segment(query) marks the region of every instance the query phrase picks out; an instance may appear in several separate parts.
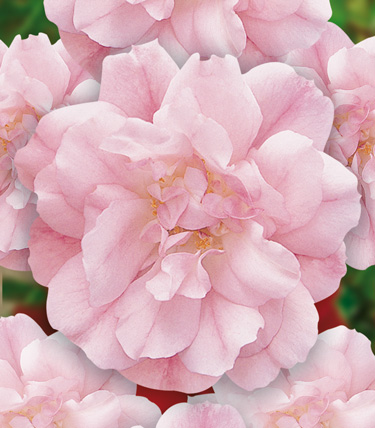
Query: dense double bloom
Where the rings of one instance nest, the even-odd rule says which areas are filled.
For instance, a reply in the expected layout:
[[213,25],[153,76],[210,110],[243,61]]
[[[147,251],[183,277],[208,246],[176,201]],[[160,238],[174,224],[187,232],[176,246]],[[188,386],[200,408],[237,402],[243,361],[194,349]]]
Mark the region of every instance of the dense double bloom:
[[84,427],[97,428],[130,428],[138,424],[146,428],[154,428],[160,416],[160,411],[155,404],[142,397],[135,397],[136,386],[112,370],[101,370],[94,366],[80,349],[75,346],[59,333],[47,337],[36,323],[24,314],[18,314],[14,317],[0,319],[0,423],[2,428],[80,428]]
[[45,0],[46,13],[49,19],[59,27],[61,38],[67,49],[78,62],[96,76],[100,75],[101,64],[104,57],[128,48],[135,44],[142,44],[157,39],[180,66],[193,54],[198,53],[204,58],[208,58],[212,55],[223,56],[230,54],[239,58],[243,70],[247,70],[256,65],[281,56],[297,48],[307,48],[316,42],[324,29],[331,14],[329,0],[199,0],[192,1],[180,0],[110,0],[104,2],[100,0],[71,0],[62,2],[58,0]]
[[[375,418],[375,357],[372,352],[370,341],[360,333],[341,326],[320,334],[306,361],[288,370],[282,370],[278,378],[267,387],[257,390],[250,394],[233,384],[228,378],[223,378],[214,388],[216,394],[204,399],[235,407],[241,414],[248,428],[349,428],[356,426],[363,428],[373,428]],[[203,399],[194,397],[195,402]]]
[[52,110],[68,104],[81,103],[98,97],[98,84],[71,59],[60,42],[52,46],[45,34],[30,36],[26,41],[17,36],[8,49],[5,45],[1,45],[0,72],[0,210],[2,220],[0,226],[0,264],[11,269],[28,270],[27,258],[29,254],[28,247],[29,231],[31,224],[36,217],[36,197],[19,182],[14,160],[16,152],[27,144],[41,117]]
[[297,51],[292,53],[288,59],[291,64],[301,67],[301,73],[307,75],[310,68],[316,73],[311,76],[326,95],[330,96],[335,106],[335,117],[332,132],[326,148],[327,153],[338,160],[355,174],[358,180],[358,185],[361,196],[361,216],[359,224],[347,236],[345,241],[347,246],[348,264],[358,269],[364,269],[375,264],[375,156],[374,152],[375,142],[375,80],[373,76],[375,69],[375,39],[371,38],[363,41],[355,46],[339,28],[331,24],[328,29],[316,45],[306,51]]
[[202,390],[214,384],[225,371],[235,382],[248,389],[264,386],[276,377],[281,367],[290,367],[304,359],[316,339],[317,314],[313,303],[330,295],[337,287],[345,271],[344,236],[358,222],[360,207],[355,177],[339,163],[322,152],[332,125],[332,104],[314,85],[283,64],[264,64],[241,76],[237,60],[230,56],[202,61],[195,55],[180,70],[160,46],[155,42],[132,49],[132,53],[105,58],[99,102],[63,108],[41,119],[36,133],[28,145],[17,153],[16,162],[22,182],[38,195],[38,218],[31,229],[30,264],[37,281],[49,287],[48,311],[51,324],[80,346],[99,367],[117,369],[130,379],[149,387],[190,392]]

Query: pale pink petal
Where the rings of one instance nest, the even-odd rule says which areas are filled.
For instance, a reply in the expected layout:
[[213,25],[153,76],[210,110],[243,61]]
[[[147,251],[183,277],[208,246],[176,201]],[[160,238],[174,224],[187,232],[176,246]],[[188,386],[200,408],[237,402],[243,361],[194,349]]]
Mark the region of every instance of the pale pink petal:
[[[357,182],[356,177],[338,162],[322,152],[324,164],[323,179],[323,201],[313,219],[304,226],[281,236],[276,235],[272,237],[292,251],[299,254],[318,258],[327,257],[334,253],[339,249],[348,230],[356,225],[358,221],[360,212],[360,206],[358,202]],[[306,246],[306,242],[310,243]]]
[[108,56],[103,63],[103,72],[101,84],[100,100],[107,101],[117,106],[123,110],[128,117],[137,117],[151,122],[154,114],[160,107],[166,91],[170,82],[179,69],[171,58],[157,42],[153,42],[142,46],[134,46],[130,54],[125,54],[113,56]]
[[200,427],[211,428],[245,428],[245,423],[237,411],[231,406],[227,405],[223,406],[206,402],[205,403],[195,404],[180,403],[169,408],[163,415],[157,424],[155,428],[173,428],[177,427],[182,428]]
[[142,426],[142,428],[154,428],[161,415],[160,410],[157,405],[151,402],[147,399],[143,397],[131,395],[123,395],[119,397],[119,399],[122,410],[119,420],[119,428],[131,428],[138,424]]
[[[101,213],[97,220],[95,227],[82,238],[83,261],[87,278],[90,283],[90,305],[99,306],[113,301],[122,294],[127,287],[135,278],[155,244],[144,242],[139,239],[141,231],[147,222],[152,219],[151,211],[148,218],[139,214],[148,210],[149,202],[143,199],[131,200],[113,201],[108,208]],[[106,287],[109,281],[111,284],[111,288]],[[107,260],[104,265],[101,260]]]
[[266,386],[277,377],[281,367],[288,368],[293,366],[298,362],[304,361],[309,351],[316,341],[317,335],[317,329],[318,315],[310,295],[303,286],[299,286],[289,294],[281,305],[281,312],[278,326],[273,327],[274,331],[270,338],[267,331],[272,324],[275,310],[280,304],[276,301],[271,301],[263,306],[260,312],[265,319],[264,342],[262,340],[262,331],[257,342],[244,348],[233,369],[226,374],[238,385],[248,390]]
[[[35,189],[39,195],[39,201],[38,209],[40,216],[44,219],[45,223],[59,234],[65,235],[79,240],[83,235],[84,223],[84,219],[82,213],[77,210],[68,203],[59,185],[54,179],[56,176],[56,165],[54,163],[44,168],[38,175],[34,183],[35,185]],[[68,227],[66,224],[68,218],[71,223]],[[64,213],[64,217],[60,217],[62,212]]]
[[99,82],[101,78],[103,59],[108,55],[124,52],[124,49],[119,49],[103,46],[92,40],[84,33],[77,33],[60,30],[60,37],[65,47],[69,52],[72,57],[80,66],[86,70]]
[[[70,78],[68,87],[66,90],[67,95],[71,94],[77,86],[88,80],[90,82],[95,82],[99,87],[98,83],[93,80],[91,75],[78,64],[72,58],[65,48],[61,40],[58,40],[53,46],[55,50],[61,57],[64,61],[69,70],[70,74]],[[79,103],[67,103],[71,105]],[[93,101],[97,101],[97,98],[92,100]]]
[[84,426],[89,426],[93,428],[119,428],[118,420],[121,414],[121,409],[119,401],[115,395],[107,391],[96,391],[96,392],[87,396],[79,403],[73,400],[67,401],[63,407],[62,410],[68,413],[64,420],[64,424],[72,428],[80,428]]
[[198,251],[196,254],[184,253],[176,253],[167,255],[161,262],[161,271],[151,279],[146,282],[146,289],[154,295],[155,299],[161,301],[170,300],[176,293],[183,296],[195,299],[203,299],[212,286],[207,272],[202,266],[202,256]]
[[186,64],[181,71],[171,82],[163,102],[163,106],[176,101],[180,96],[181,91],[190,88],[196,100],[203,115],[214,120],[226,130],[233,145],[232,163],[243,158],[249,149],[258,131],[262,118],[259,108],[252,93],[245,83],[239,69],[237,61],[232,57],[228,56],[223,59],[214,57],[209,61],[199,61],[198,56],[193,56]]
[[[104,151],[98,151],[97,148],[103,139],[115,132],[121,127],[124,119],[123,116],[114,113],[112,109],[115,107],[103,102],[98,102],[103,108],[98,118],[92,118],[83,117],[81,122],[66,132],[63,136],[59,147],[56,154],[56,181],[59,185],[61,194],[68,205],[81,214],[84,206],[84,197],[95,190],[97,184],[116,183],[116,181],[121,181],[122,177],[126,175],[124,169],[125,160]],[[80,106],[83,110],[87,104]],[[86,160],[82,164],[82,158]]]
[[253,1],[248,3],[250,3],[246,14],[254,18],[263,19],[268,21],[272,21],[282,19],[290,15],[295,13],[300,7],[304,0],[274,0],[270,1],[258,0]]
[[[6,410],[7,406],[12,406],[20,403],[23,391],[23,384],[20,380],[18,375],[15,370],[8,361],[4,359],[0,359],[1,390],[0,395],[0,411]],[[8,396],[6,393],[9,392]]]
[[31,323],[27,322],[28,318],[25,314],[18,314],[14,317],[10,318],[4,318],[0,319],[0,359],[8,361],[18,375],[21,373],[20,362],[20,358],[23,348],[36,339],[44,339],[46,336],[40,327],[35,323]]
[[107,1],[97,0],[76,0],[73,21],[76,29],[85,33],[93,40],[105,46],[109,46],[115,48],[120,48],[127,47],[138,42],[142,37],[151,27],[155,21],[146,11],[141,5],[130,5],[127,1],[119,0],[111,0]]
[[74,31],[73,19],[75,0],[67,0],[63,2],[57,2],[54,0],[45,0],[44,5],[45,12],[49,20],[56,23],[61,30],[66,31]]
[[213,54],[223,56],[229,53],[234,56],[238,56],[245,46],[246,40],[245,32],[241,21],[233,9],[238,0],[207,0],[203,2],[192,2],[176,1],[171,18],[171,23],[177,38],[190,55],[198,51],[203,58],[209,57]]
[[211,119],[205,119],[196,129],[192,138],[192,145],[207,163],[207,167],[211,169],[225,170],[227,167],[233,155],[234,149],[228,134],[225,129],[216,122]]
[[[284,297],[294,289],[298,283],[300,278],[300,271],[298,262],[294,255],[283,247],[273,242],[263,238],[263,228],[257,223],[250,220],[247,224],[246,231],[242,232],[241,241],[236,234],[228,234],[223,236],[223,243],[229,266],[237,279],[246,287],[255,290],[254,297],[259,297],[254,302],[254,306],[263,304],[270,298],[270,289],[272,289],[272,297],[277,298]],[[212,277],[213,284],[215,284],[215,279],[221,275],[220,270],[216,271],[207,270]],[[222,281],[218,278],[218,285]],[[263,299],[258,299],[261,295]]]
[[23,416],[17,416],[10,422],[12,423],[11,427],[14,428],[34,428],[32,423],[31,423],[29,419]]
[[[375,200],[367,196],[366,205],[364,203],[362,198],[361,201],[361,214],[358,226],[352,229],[345,237],[345,243],[347,247],[348,265],[353,267],[356,269],[365,269],[375,263],[375,221],[370,218],[371,213],[375,212]],[[363,187],[364,193],[366,196],[366,187]]]
[[[359,334],[354,330],[349,330],[343,326],[336,327],[338,328],[328,330],[320,335],[320,339],[329,344],[329,346],[343,354],[350,365],[352,373],[352,376],[348,385],[348,394],[354,395],[364,390],[369,388],[372,383],[375,379],[375,359],[371,348],[371,344],[368,338],[361,334]],[[358,363],[360,357],[360,365]]]
[[[53,96],[53,107],[59,106],[62,102],[70,80],[70,73],[67,66],[61,57],[50,43],[46,34],[40,34],[37,36],[30,35],[28,39],[22,40],[20,36],[15,38],[3,59],[0,71],[2,73],[12,72],[13,63],[18,62],[30,79],[35,79],[45,84]],[[37,56],[38,60],[34,60]]]
[[62,353],[58,351],[61,349],[61,344],[51,338],[43,341],[35,340],[22,350],[20,361],[23,374],[23,381],[48,382],[48,380],[61,377],[61,383],[66,383],[71,385],[75,390],[79,391],[83,388],[84,376],[84,370],[77,355],[73,352],[67,350]]
[[8,251],[10,252],[0,254],[0,265],[8,269],[20,271],[29,271],[30,267],[28,261],[30,254],[28,247],[27,249]]
[[[63,264],[72,257],[81,251],[80,241],[70,237],[59,234],[53,230],[38,217],[33,224],[30,232],[31,238],[29,244],[32,249],[30,253],[29,263],[32,268],[35,280],[41,284],[47,285],[51,279],[58,271]],[[44,269],[47,264],[49,269]],[[39,256],[43,253],[43,257]]]
[[132,4],[136,4],[140,3],[155,20],[161,20],[169,18],[173,9],[174,5],[174,0],[126,0]]
[[317,89],[314,83],[300,76],[289,66],[279,63],[263,64],[251,70],[245,76],[246,81],[253,92],[260,107],[263,117],[263,122],[253,146],[259,147],[266,139],[280,131],[289,130],[302,134],[313,140],[316,148],[323,150],[332,128],[333,112],[332,102]]
[[[136,360],[145,357],[154,358],[171,357],[189,346],[196,335],[198,330],[201,301],[191,299],[181,296],[175,296],[171,301],[159,302],[144,287],[144,281],[142,277],[137,281],[133,282],[117,304],[117,311],[121,316],[116,333],[118,339],[127,355]],[[130,300],[133,304],[129,305]]]
[[316,71],[327,87],[329,83],[329,80],[327,70],[328,61],[332,55],[342,48],[351,48],[354,44],[342,29],[333,23],[327,23],[327,29],[322,34],[318,42],[308,49],[297,49],[288,54],[286,62],[293,66],[310,68]]
[[118,130],[114,131],[103,139],[100,148],[108,152],[121,154],[128,157],[134,162],[150,158],[156,157],[158,153],[163,153],[167,156],[178,151],[182,155],[189,154],[192,152],[191,145],[182,136],[174,134],[158,127],[153,124],[137,118],[131,118],[125,119],[123,118]]
[[30,226],[37,216],[36,207],[35,203],[27,203],[25,207],[21,209],[15,209],[6,201],[13,189],[13,182],[4,193],[0,197],[0,217],[2,220],[0,227],[0,251],[7,253],[12,250],[21,250],[28,247],[27,243],[29,238]]
[[[280,56],[289,52],[293,49],[302,48],[308,48],[318,40],[321,34],[325,30],[327,20],[330,18],[332,12],[330,6],[329,1],[319,2],[307,1],[303,1],[300,8],[295,12],[275,21],[269,21],[265,19],[254,18],[244,13],[240,14],[248,38],[255,44],[267,55],[274,56]],[[270,18],[273,18],[271,14]]]
[[340,285],[340,280],[346,275],[346,256],[345,252],[346,248],[343,243],[337,252],[326,258],[321,259],[304,256],[297,256],[301,269],[301,281],[310,292],[315,302],[318,302],[328,297],[334,293]]
[[122,112],[114,106],[103,102],[96,103],[88,103],[83,106],[79,105],[54,111],[42,118],[38,125],[38,129],[29,142],[25,147],[17,151],[15,162],[20,180],[28,189],[33,190],[35,177],[43,168],[52,163],[57,150],[63,136],[70,127],[76,122],[78,116],[81,122],[85,122],[97,114],[104,116],[109,114],[109,112]]
[[[95,360],[97,365],[103,368],[109,368],[123,369],[130,366],[131,362],[122,349],[114,334],[118,319],[106,312],[108,305],[100,308],[93,308],[88,303],[89,296],[88,285],[82,263],[82,254],[80,253],[68,260],[50,282],[49,297],[47,305],[47,312],[50,323],[64,334],[72,338],[75,343],[84,348],[88,357]],[[97,347],[98,337],[103,344],[101,347]],[[107,354],[107,349],[111,349],[111,356]]]
[[[284,131],[273,136],[266,140],[257,151],[250,156],[254,158],[261,173],[266,182],[279,192],[284,198],[285,208],[289,214],[288,222],[285,226],[281,224],[277,229],[277,233],[284,233],[304,225],[312,219],[321,205],[323,195],[322,188],[322,175],[324,164],[320,154],[312,146],[312,141],[301,135],[288,131]],[[300,168],[295,166],[304,164],[303,173]]]
[[[375,86],[375,78],[371,72],[371,71],[375,66],[375,57],[367,53],[364,48],[356,47],[349,49],[343,48],[330,58],[328,65],[328,75],[331,83],[330,87],[331,89],[352,90],[365,85]],[[361,64],[361,67],[356,67],[356,64]]]
[[333,428],[351,428],[355,424],[364,428],[372,428],[375,417],[375,390],[370,391],[364,391],[352,397],[345,403],[338,400],[332,403],[330,410],[335,413],[330,421],[330,425]]
[[187,368],[193,372],[200,373],[212,376],[219,376],[232,367],[239,353],[241,347],[256,340],[258,330],[264,325],[262,316],[254,309],[232,303],[213,291],[206,296],[202,307],[200,325],[198,333],[189,348],[180,354],[180,358]]
[[166,390],[176,390],[188,393],[192,393],[198,391],[202,391],[208,388],[218,381],[219,377],[206,376],[189,371],[181,361],[178,355],[170,358],[154,359],[147,359],[128,369],[121,372],[127,378],[134,381],[136,379],[139,384],[155,389]]

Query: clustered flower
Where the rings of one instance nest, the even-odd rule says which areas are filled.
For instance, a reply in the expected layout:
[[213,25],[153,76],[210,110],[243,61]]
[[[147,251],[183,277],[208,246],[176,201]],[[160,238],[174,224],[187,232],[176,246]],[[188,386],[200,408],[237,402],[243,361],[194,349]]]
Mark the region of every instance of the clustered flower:
[[306,361],[295,366],[289,370],[282,370],[277,378],[265,388],[255,390],[250,393],[238,387],[225,376],[214,386],[215,394],[192,398],[190,414],[194,412],[204,413],[199,409],[205,405],[197,403],[209,399],[211,405],[227,407],[232,406],[240,413],[247,428],[327,428],[347,428],[355,426],[363,428],[370,428],[374,427],[375,407],[375,357],[371,349],[371,343],[366,337],[354,330],[349,330],[343,325],[320,334]]
[[85,426],[95,428],[129,428],[141,423],[144,428],[153,428],[160,415],[159,408],[144,398],[135,396],[136,386],[113,370],[101,370],[91,363],[81,349],[71,343],[59,332],[47,337],[38,325],[30,318],[22,314],[18,314],[14,317],[0,318],[0,425],[5,428],[31,427],[44,428],[81,428]]
[[17,36],[9,48],[1,44],[0,73],[0,207],[2,221],[0,227],[0,261],[2,266],[18,270],[29,270],[27,259],[29,255],[28,240],[30,226],[37,216],[36,207],[36,196],[20,182],[14,160],[17,151],[26,145],[34,132],[42,116],[65,105],[81,103],[96,99],[99,85],[88,73],[75,64],[60,42],[55,45],[51,45],[47,36],[41,33],[38,37],[30,36],[26,41]]
[[[327,23],[331,12],[328,0],[68,0],[44,0],[47,17],[58,25],[62,40],[52,46],[45,35],[16,38],[9,48],[0,45],[0,213],[0,265],[19,270],[31,269],[35,279],[48,288],[47,310],[49,321],[60,332],[47,338],[27,316],[0,319],[0,423],[6,428],[117,428],[232,428],[373,428],[375,397],[375,358],[365,337],[341,326],[318,336],[316,303],[335,293],[346,270],[345,262],[362,270],[375,263],[375,38],[355,45],[336,25]],[[136,385],[195,394],[214,385],[215,393],[169,408],[162,417],[157,407],[145,399],[134,396]]]

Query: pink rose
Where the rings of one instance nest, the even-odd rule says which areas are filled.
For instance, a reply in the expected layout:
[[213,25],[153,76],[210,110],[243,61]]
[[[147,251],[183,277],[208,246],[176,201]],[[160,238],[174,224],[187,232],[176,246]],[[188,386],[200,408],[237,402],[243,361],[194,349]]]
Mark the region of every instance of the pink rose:
[[368,39],[354,46],[344,33],[331,23],[330,29],[324,33],[321,40],[312,48],[306,51],[296,51],[289,55],[288,62],[301,68],[299,73],[306,75],[311,68],[316,74],[312,76],[319,86],[319,80],[325,94],[330,96],[335,106],[335,116],[333,129],[325,151],[338,160],[355,174],[358,180],[358,187],[361,194],[361,216],[358,226],[349,232],[345,240],[347,247],[348,264],[357,269],[364,269],[375,264],[375,158],[374,154],[375,138],[375,80],[373,74],[375,67],[375,38]]
[[144,398],[135,396],[136,386],[114,371],[99,369],[92,364],[81,350],[59,333],[47,337],[37,324],[26,315],[19,314],[14,317],[0,318],[0,426],[5,427],[40,428],[59,427],[80,428],[84,427],[97,428],[130,428],[137,424],[142,424],[144,428],[153,428],[160,415],[159,408]]
[[198,53],[204,58],[208,58],[212,55],[223,56],[230,54],[240,58],[243,70],[247,71],[255,65],[272,60],[297,48],[307,48],[317,41],[332,13],[328,0],[206,0],[195,1],[175,0],[110,0],[104,2],[100,0],[71,0],[62,2],[58,0],[45,0],[45,7],[48,18],[58,26],[63,43],[74,58],[85,68],[98,77],[100,73],[102,60],[106,55],[119,52],[135,44],[141,44],[157,39],[180,66],[194,53]]
[[16,152],[27,144],[41,117],[50,111],[65,105],[94,100],[98,92],[98,85],[79,66],[73,63],[60,42],[52,47],[47,36],[41,33],[39,36],[31,36],[26,40],[16,37],[9,48],[2,46],[2,59],[0,69],[0,207],[2,221],[0,227],[0,264],[11,269],[27,270],[28,244],[30,225],[36,217],[36,196],[22,185],[18,177],[14,162]]
[[280,369],[304,360],[317,335],[317,314],[313,303],[333,293],[345,271],[344,236],[357,223],[360,209],[355,177],[338,162],[322,152],[332,124],[332,104],[314,85],[283,64],[264,64],[241,76],[237,60],[230,56],[201,61],[196,54],[180,70],[156,42],[133,48],[132,53],[105,58],[100,102],[64,108],[43,117],[31,142],[17,153],[16,162],[22,182],[37,193],[39,218],[32,227],[30,266],[37,281],[49,287],[48,312],[51,324],[84,349],[90,359],[103,368],[116,368],[131,380],[148,387],[194,392],[208,388],[225,372],[237,383],[249,389],[266,385],[277,376]]
[[235,407],[243,417],[247,427],[258,428],[324,428],[350,428],[355,426],[363,428],[373,428],[375,417],[375,357],[372,352],[370,341],[363,335],[353,330],[340,326],[320,334],[306,361],[297,365],[289,370],[282,370],[277,379],[265,388],[259,389],[250,394],[232,383],[228,378],[223,378],[214,386],[215,396],[194,397],[193,402],[207,399]]

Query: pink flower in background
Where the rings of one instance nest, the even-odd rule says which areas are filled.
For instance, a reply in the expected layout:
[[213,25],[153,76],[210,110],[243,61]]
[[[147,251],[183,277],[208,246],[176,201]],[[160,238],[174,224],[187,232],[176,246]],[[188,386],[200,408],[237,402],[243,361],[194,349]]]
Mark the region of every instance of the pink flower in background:
[[220,406],[222,405],[206,402],[193,405],[185,403],[175,405],[166,411],[157,423],[156,428],[193,428],[245,428],[245,423],[236,409],[229,405]]
[[375,417],[375,357],[371,350],[371,343],[365,336],[353,330],[340,326],[320,334],[317,342],[304,363],[298,364],[290,370],[282,370],[278,378],[267,387],[250,393],[234,385],[228,378],[222,378],[214,387],[215,395],[193,397],[193,402],[202,401],[207,399],[235,407],[243,417],[247,428],[350,428],[354,427],[373,428]]
[[97,83],[92,80],[89,75],[73,62],[60,42],[52,47],[46,35],[41,34],[37,36],[30,36],[26,41],[17,36],[9,48],[2,46],[2,59],[0,69],[0,207],[2,221],[0,227],[0,265],[19,270],[28,270],[27,258],[29,254],[27,243],[31,224],[36,217],[36,196],[22,185],[18,178],[14,162],[16,151],[25,146],[33,133],[41,117],[50,111],[63,105],[79,103],[94,99],[98,92]]
[[94,366],[80,349],[75,346],[59,333],[47,337],[33,320],[25,315],[19,314],[14,317],[0,319],[0,427],[13,427],[38,428],[59,427],[80,428],[84,427],[97,428],[130,428],[140,423],[144,428],[154,428],[160,414],[159,408],[144,398],[135,396],[136,386],[112,370],[101,370]]
[[364,269],[375,264],[375,158],[374,154],[375,138],[375,38],[368,39],[355,46],[339,28],[330,23],[329,29],[324,33],[321,40],[311,49],[293,52],[288,59],[289,63],[301,67],[300,72],[305,76],[309,73],[308,69],[313,69],[316,74],[311,75],[322,89],[326,95],[330,96],[335,106],[335,113],[334,126],[326,149],[327,153],[338,160],[355,174],[358,180],[359,190],[362,196],[361,203],[362,208],[360,221],[357,227],[350,231],[345,240],[347,247],[348,264],[357,269]]
[[204,58],[208,58],[212,55],[223,56],[230,54],[240,58],[242,68],[246,71],[258,64],[266,62],[285,54],[296,48],[307,48],[317,41],[331,15],[329,0],[201,0],[197,1],[175,0],[111,0],[104,2],[100,0],[71,0],[62,2],[58,0],[45,0],[46,13],[49,19],[59,27],[61,38],[67,49],[76,60],[96,77],[100,76],[101,62],[106,55],[119,52],[135,44],[141,44],[157,39],[180,66],[194,53],[198,53]]
[[358,221],[360,209],[355,177],[339,163],[322,152],[332,125],[332,104],[314,85],[283,64],[264,64],[241,76],[237,60],[229,56],[201,62],[195,54],[180,71],[163,49],[155,42],[132,49],[132,53],[105,58],[99,102],[59,109],[42,119],[31,142],[16,154],[16,164],[23,184],[37,193],[39,218],[32,227],[30,264],[36,280],[49,287],[48,312],[51,324],[84,349],[90,359],[103,368],[115,368],[137,383],[153,388],[195,392],[211,386],[225,371],[238,384],[248,389],[264,386],[276,377],[280,369],[304,360],[317,335],[317,314],[313,303],[333,293],[345,271],[344,236]]

